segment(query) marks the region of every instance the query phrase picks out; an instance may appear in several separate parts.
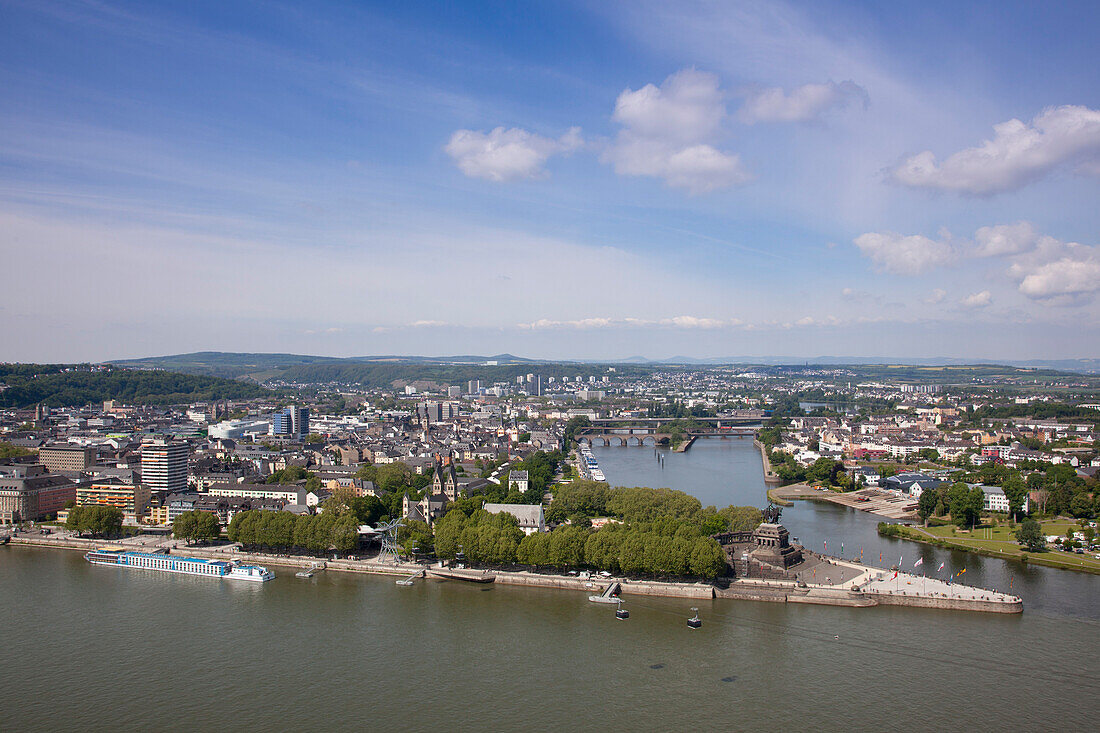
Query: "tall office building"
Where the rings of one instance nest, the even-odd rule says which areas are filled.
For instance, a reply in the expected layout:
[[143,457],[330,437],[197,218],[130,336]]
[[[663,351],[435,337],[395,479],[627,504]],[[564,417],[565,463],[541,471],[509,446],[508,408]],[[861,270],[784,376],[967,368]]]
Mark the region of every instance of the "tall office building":
[[298,440],[303,440],[309,435],[309,408],[293,406],[288,407],[291,413],[291,433],[297,436]]
[[292,405],[273,414],[271,426],[271,435],[289,435],[298,440],[304,440],[309,434],[309,409]]
[[185,491],[187,487],[187,480],[189,447],[187,443],[157,440],[141,445],[142,483],[151,493],[164,492],[164,495]]

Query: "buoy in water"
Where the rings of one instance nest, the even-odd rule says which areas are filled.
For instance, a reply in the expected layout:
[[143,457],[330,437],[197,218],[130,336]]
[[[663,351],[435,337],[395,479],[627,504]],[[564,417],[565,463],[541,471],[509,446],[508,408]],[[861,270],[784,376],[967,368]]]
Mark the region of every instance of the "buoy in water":
[[687,624],[689,628],[696,629],[701,627],[702,623],[698,616],[698,608],[691,608],[695,613],[695,615],[687,620]]

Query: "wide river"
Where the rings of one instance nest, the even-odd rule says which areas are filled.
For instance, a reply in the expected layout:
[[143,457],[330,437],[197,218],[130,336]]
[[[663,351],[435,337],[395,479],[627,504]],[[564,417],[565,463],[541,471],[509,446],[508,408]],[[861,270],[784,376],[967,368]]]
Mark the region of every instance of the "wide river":
[[[783,521],[806,545],[854,555],[907,565],[924,556],[923,569],[967,567],[966,582],[1013,589],[1025,598],[1025,613],[1011,616],[889,607],[862,609],[717,600],[694,602],[705,625],[694,632],[685,625],[692,601],[629,598],[630,620],[616,622],[609,607],[588,603],[580,593],[434,581],[401,588],[390,579],[323,573],[307,581],[280,567],[275,581],[260,585],[90,566],[76,552],[0,547],[0,730],[410,730],[591,729],[878,730],[904,728],[994,730],[1075,730],[1094,727],[1100,712],[1100,578],[973,557],[876,537],[875,518],[829,505],[801,502],[784,511]],[[680,487],[709,504],[766,504],[758,453],[747,439],[700,440],[686,454],[667,454],[662,469],[648,447],[595,449],[612,484]]]

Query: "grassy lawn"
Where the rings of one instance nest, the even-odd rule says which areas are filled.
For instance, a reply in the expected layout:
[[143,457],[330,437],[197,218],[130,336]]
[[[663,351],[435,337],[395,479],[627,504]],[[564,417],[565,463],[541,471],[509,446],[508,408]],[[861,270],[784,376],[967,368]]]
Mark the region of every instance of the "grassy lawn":
[[[1039,553],[1024,553],[1015,541],[1014,530],[1005,524],[992,527],[978,527],[974,531],[958,529],[952,534],[952,526],[922,528],[916,527],[904,527],[902,536],[919,541],[930,541],[950,547],[979,553],[984,555],[1019,560],[1026,554],[1028,562],[1059,568],[1078,570],[1100,574],[1100,561],[1088,553],[1082,555],[1055,550]],[[1063,535],[1069,527],[1079,528],[1075,522],[1063,520],[1041,522],[1044,535]]]

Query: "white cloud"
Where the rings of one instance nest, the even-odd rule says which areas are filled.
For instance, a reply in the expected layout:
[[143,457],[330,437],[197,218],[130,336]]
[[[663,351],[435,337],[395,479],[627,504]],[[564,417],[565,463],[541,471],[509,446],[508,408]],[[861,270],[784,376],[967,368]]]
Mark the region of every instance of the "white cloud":
[[831,108],[843,106],[855,99],[861,99],[865,107],[869,100],[866,90],[851,81],[838,83],[832,81],[822,84],[808,84],[794,88],[788,95],[781,87],[755,90],[747,94],[743,105],[738,112],[739,119],[748,124],[771,121],[787,122],[808,121],[816,119]]
[[1007,274],[1017,282],[1019,291],[1029,298],[1051,305],[1078,305],[1089,301],[1100,289],[1100,247],[1090,246],[1074,242],[1067,242],[1043,235],[1037,237],[1032,247],[1013,256]]
[[488,133],[462,129],[454,132],[444,149],[467,176],[500,182],[541,177],[545,173],[543,166],[550,156],[572,152],[583,145],[579,127],[572,128],[558,140],[548,138],[517,128],[507,129],[499,126]]
[[875,262],[879,269],[896,274],[911,275],[920,274],[951,261],[955,256],[955,251],[945,234],[943,239],[935,240],[919,235],[905,236],[891,232],[869,232],[858,237],[853,241],[863,255]]
[[947,294],[946,290],[939,288],[935,288],[925,300],[925,303],[932,304],[937,304],[942,302],[946,298]]
[[1037,242],[1038,236],[1030,222],[1022,221],[1014,224],[981,227],[975,234],[976,247],[974,253],[977,257],[992,257],[1016,254],[1032,249]]
[[988,307],[992,302],[992,296],[990,290],[984,290],[972,294],[962,299],[959,303],[964,307],[974,309]]
[[1023,277],[1019,285],[1020,292],[1033,299],[1067,303],[1076,302],[1090,297],[1100,290],[1100,261],[1094,257],[1082,260],[1065,257],[1042,265]]
[[617,99],[613,119],[624,127],[601,158],[612,165],[619,175],[660,177],[670,186],[684,189],[692,193],[702,193],[750,181],[751,175],[743,166],[738,155],[724,152],[714,147],[726,115],[725,100],[716,76],[691,69],[685,69],[667,78],[659,87],[650,83],[637,90],[624,90]]
[[893,180],[907,186],[949,190],[981,195],[988,195],[1017,189],[1046,175],[1062,166],[1078,166],[1084,172],[1093,172],[1100,149],[1100,111],[1081,106],[1067,106],[1046,109],[1028,123],[1015,119],[995,125],[993,138],[983,142],[980,146],[959,151],[937,165],[934,153],[925,151],[907,159],[889,173]]

